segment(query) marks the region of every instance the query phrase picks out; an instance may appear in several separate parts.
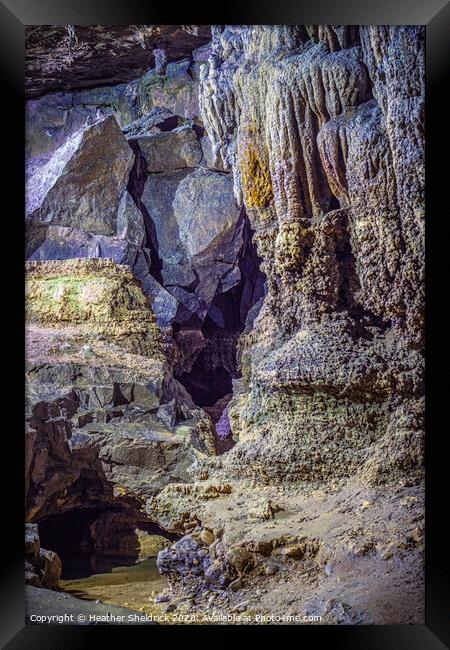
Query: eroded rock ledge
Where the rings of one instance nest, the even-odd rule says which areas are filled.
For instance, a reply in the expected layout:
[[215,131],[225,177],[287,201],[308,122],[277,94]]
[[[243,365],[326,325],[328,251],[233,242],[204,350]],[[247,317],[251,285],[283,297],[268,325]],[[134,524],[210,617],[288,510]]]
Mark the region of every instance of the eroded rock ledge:
[[27,97],[35,97],[55,90],[85,88],[130,81],[158,63],[159,65],[188,56],[192,50],[210,41],[210,27],[202,25],[173,25],[83,26],[35,26],[26,26],[26,87]]
[[84,529],[93,554],[93,571],[105,557],[133,560],[137,557],[136,528],[159,528],[145,512],[146,499],[171,481],[190,481],[189,468],[198,456],[217,453],[213,425],[206,413],[197,408],[184,388],[175,379],[163,352],[162,340],[147,297],[127,266],[120,266],[109,260],[97,258],[27,263],[27,370],[26,505],[27,519],[46,528],[53,518],[72,512],[78,516],[73,533],[75,537]]

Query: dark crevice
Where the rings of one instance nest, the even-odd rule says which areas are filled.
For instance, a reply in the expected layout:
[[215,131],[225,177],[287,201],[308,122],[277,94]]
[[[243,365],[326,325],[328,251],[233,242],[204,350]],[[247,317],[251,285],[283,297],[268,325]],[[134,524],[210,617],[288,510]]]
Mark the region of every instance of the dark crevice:
[[198,140],[200,140],[205,134],[206,133],[205,128],[197,124],[193,123],[192,125],[192,129],[193,129],[196,135]]
[[161,529],[156,523],[145,520],[141,512],[127,505],[105,504],[91,507],[77,508],[61,513],[49,516],[39,522],[39,533],[42,547],[56,552],[61,560],[62,570],[61,579],[73,579],[84,578],[97,573],[106,573],[119,566],[131,566],[139,560],[139,547],[137,529],[153,534],[163,536],[172,541],[180,537]]
[[[260,259],[257,254],[252,238],[252,232],[248,218],[243,211],[243,243],[238,262],[241,278],[237,284],[226,291],[222,291],[223,285],[220,285],[203,322],[198,328],[203,342],[188,370],[175,373],[176,378],[184,385],[198,406],[207,408],[214,422],[218,420],[233,390],[233,379],[239,378],[239,366],[237,356],[238,339],[245,329],[251,327],[260,307],[266,291],[265,276],[260,269]],[[174,328],[174,334],[183,333],[183,326]],[[196,328],[192,322],[184,330]]]
[[143,215],[146,234],[144,247],[150,250],[150,274],[161,284],[163,284],[162,271],[163,264],[158,251],[159,246],[156,231],[155,225],[142,199],[145,183],[148,175],[146,169],[146,162],[144,158],[137,142],[131,139],[128,142],[135,154],[135,160],[130,175],[127,189],[136,205]]
[[336,196],[333,194],[331,194],[330,199],[329,207],[329,211],[340,209],[340,203]]

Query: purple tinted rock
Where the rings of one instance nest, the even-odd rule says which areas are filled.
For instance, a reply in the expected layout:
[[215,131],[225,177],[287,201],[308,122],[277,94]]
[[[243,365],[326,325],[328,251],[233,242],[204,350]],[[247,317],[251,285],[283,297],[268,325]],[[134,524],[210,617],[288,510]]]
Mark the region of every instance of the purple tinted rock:
[[120,205],[122,210],[130,209],[129,205],[121,206],[121,201],[126,189],[130,172],[134,161],[134,154],[114,117],[109,117],[96,122],[91,126],[84,126],[75,133],[52,155],[50,159],[29,178],[26,187],[26,213],[31,220],[41,223],[77,228],[99,235],[115,236],[117,229],[117,217]]
[[231,434],[231,429],[230,422],[228,414],[228,408],[226,407],[223,411],[221,416],[219,420],[216,425],[216,430],[220,439],[228,438]]

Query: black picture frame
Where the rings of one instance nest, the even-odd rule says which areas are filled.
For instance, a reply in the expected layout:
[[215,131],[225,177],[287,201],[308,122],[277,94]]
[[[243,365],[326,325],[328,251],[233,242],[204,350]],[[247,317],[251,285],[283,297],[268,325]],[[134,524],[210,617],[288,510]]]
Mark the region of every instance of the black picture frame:
[[[180,7],[170,15],[163,7],[132,0],[0,0],[0,54],[3,121],[3,156],[7,162],[3,196],[11,200],[11,207],[3,211],[3,242],[11,257],[3,284],[11,293],[4,298],[4,319],[14,324],[6,347],[15,339],[15,362],[4,367],[8,380],[7,391],[3,393],[5,409],[12,417],[11,424],[3,429],[3,437],[9,441],[2,454],[4,466],[11,466],[12,474],[3,490],[2,507],[6,524],[2,535],[10,548],[0,556],[1,584],[0,642],[7,650],[89,647],[93,637],[104,642],[112,632],[114,643],[130,643],[130,630],[144,633],[149,644],[170,639],[176,633],[193,640],[208,626],[158,627],[67,626],[59,625],[25,626],[24,609],[23,558],[23,489],[21,480],[24,452],[21,433],[23,425],[23,288],[24,272],[20,246],[24,239],[22,224],[24,185],[23,147],[24,143],[24,26],[44,24],[164,24],[175,23],[218,24],[426,24],[426,148],[427,260],[426,277],[427,311],[426,377],[427,389],[426,430],[426,625],[368,626],[295,626],[299,645],[326,642],[328,646],[349,649],[436,650],[450,646],[450,605],[446,576],[448,568],[448,543],[444,531],[447,508],[439,500],[447,494],[448,457],[441,448],[447,427],[441,417],[447,411],[445,385],[437,381],[434,387],[432,377],[448,367],[441,353],[448,348],[438,340],[446,324],[442,294],[433,287],[436,278],[446,278],[448,238],[443,235],[446,214],[438,208],[439,195],[444,199],[448,183],[444,156],[439,160],[439,151],[448,152],[442,141],[448,120],[444,98],[449,57],[450,7],[445,0],[379,0],[375,2],[319,0],[242,1],[219,16],[214,10],[200,14],[199,5]],[[268,628],[227,626],[216,629],[215,643],[224,642],[230,633],[268,634]],[[10,408],[12,394],[18,396],[17,406]],[[279,635],[284,626],[273,626],[270,631]]]

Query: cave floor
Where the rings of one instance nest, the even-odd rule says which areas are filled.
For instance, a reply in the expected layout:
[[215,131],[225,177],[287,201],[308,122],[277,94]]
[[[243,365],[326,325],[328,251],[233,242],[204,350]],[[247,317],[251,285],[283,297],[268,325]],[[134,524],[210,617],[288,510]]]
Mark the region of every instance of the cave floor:
[[[159,574],[154,557],[130,567],[117,567],[112,572],[75,580],[62,580],[59,585],[71,595],[84,600],[101,602],[147,614],[166,624],[236,623],[251,624],[271,623],[270,617],[311,617],[307,624],[372,624],[421,623],[423,618],[423,586],[419,578],[423,569],[423,541],[420,537],[423,491],[421,486],[402,486],[386,488],[354,485],[353,481],[326,489],[301,486],[250,486],[244,481],[233,481],[231,493],[202,501],[199,490],[191,497],[184,495],[183,508],[192,510],[205,526],[212,530],[222,530],[228,545],[255,550],[258,560],[252,570],[241,575],[239,587],[219,590],[184,591],[176,582],[171,589],[167,579]],[[269,501],[276,511],[268,517],[266,505]],[[155,602],[156,596],[163,596],[163,602]],[[233,616],[232,622],[223,618]]]
[[[230,494],[222,494],[217,498],[203,500],[199,490],[180,498],[180,508],[196,515],[202,526],[214,531],[221,531],[228,547],[250,549],[257,559],[253,568],[242,573],[237,588],[230,587],[224,591],[199,591],[194,600],[191,612],[214,614],[240,613],[250,618],[242,623],[271,622],[258,620],[257,616],[317,616],[322,618],[303,622],[317,624],[421,624],[424,618],[423,556],[423,485],[371,486],[351,479],[327,488],[301,485],[270,486],[250,485],[244,481],[232,481]],[[184,591],[175,582],[170,590],[165,591],[176,603]],[[275,506],[276,512],[267,517],[267,503]]]
[[[224,539],[228,548],[247,548],[256,555],[258,561],[252,571],[241,576],[239,589],[203,590],[186,593],[176,584],[169,590],[164,578],[159,575],[154,559],[139,565],[115,569],[112,573],[95,575],[82,580],[60,581],[64,590],[85,601],[98,601],[153,615],[164,616],[167,622],[191,622],[173,620],[182,613],[195,615],[198,624],[203,614],[298,615],[321,615],[323,624],[373,624],[422,623],[424,618],[423,563],[423,489],[421,485],[370,486],[351,478],[326,487],[315,487],[310,484],[268,486],[255,482],[233,480],[226,474],[215,471],[213,483],[231,483],[230,493],[220,493],[217,498],[201,497],[210,481],[200,480],[178,497],[167,486],[155,500],[155,505],[166,492],[175,521],[194,519]],[[160,370],[163,362],[125,352],[79,328],[43,327],[34,325],[27,328],[28,360],[33,363],[80,362],[92,365],[130,368],[138,375],[149,376]],[[148,512],[163,529],[178,530],[158,512]],[[86,361],[81,348],[88,340],[94,355]],[[299,558],[295,549],[307,543],[309,551]],[[268,501],[278,508],[272,515],[266,516]],[[155,604],[155,596],[163,592],[167,600]]]
[[59,581],[60,588],[76,598],[87,601],[94,601],[98,600],[103,603],[123,607],[150,615],[154,617],[165,617],[164,606],[154,602],[155,597],[162,592],[167,585],[167,580],[159,574],[156,564],[156,558],[149,558],[131,566],[116,567],[109,573],[96,574],[86,578]]

